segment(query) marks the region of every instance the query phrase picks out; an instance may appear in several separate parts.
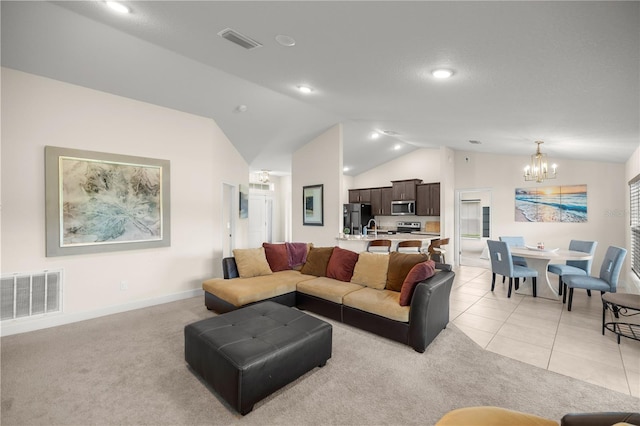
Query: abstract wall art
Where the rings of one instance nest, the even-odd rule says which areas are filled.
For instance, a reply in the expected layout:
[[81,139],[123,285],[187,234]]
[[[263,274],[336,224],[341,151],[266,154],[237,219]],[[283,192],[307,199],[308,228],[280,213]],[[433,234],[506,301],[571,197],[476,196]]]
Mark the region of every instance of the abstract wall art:
[[149,158],[95,152],[47,146],[45,149],[47,256],[55,256],[170,246],[170,176],[169,161]]

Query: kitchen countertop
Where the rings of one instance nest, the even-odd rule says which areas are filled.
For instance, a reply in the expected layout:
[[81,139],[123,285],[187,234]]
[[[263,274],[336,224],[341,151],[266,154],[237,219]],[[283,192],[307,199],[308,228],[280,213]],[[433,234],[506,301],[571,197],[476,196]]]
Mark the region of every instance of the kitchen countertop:
[[430,240],[441,237],[439,234],[429,233],[403,233],[389,234],[381,232],[376,236],[373,234],[369,234],[365,236],[359,235],[342,235],[337,237],[337,240],[350,241],[369,241],[377,239],[386,239],[399,241],[408,240]]

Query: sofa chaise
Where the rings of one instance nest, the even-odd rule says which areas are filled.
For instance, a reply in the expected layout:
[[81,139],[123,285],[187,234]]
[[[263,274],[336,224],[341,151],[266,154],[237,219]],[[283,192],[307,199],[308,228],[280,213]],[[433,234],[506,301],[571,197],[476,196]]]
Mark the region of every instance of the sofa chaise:
[[213,278],[203,282],[206,307],[218,313],[228,312],[248,305],[267,300],[315,313],[408,345],[422,353],[449,321],[449,297],[455,275],[450,265],[435,263],[422,254],[394,253],[387,254],[357,253],[337,247],[310,247],[302,265],[292,265],[285,260],[288,246],[266,243],[258,249],[234,250],[234,257],[224,258],[222,262],[224,278]]

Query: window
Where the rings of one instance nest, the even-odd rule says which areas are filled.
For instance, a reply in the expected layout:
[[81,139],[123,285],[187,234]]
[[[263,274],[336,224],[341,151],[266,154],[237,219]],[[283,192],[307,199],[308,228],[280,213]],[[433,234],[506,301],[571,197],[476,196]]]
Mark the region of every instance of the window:
[[629,182],[630,188],[630,220],[631,242],[631,266],[633,271],[640,277],[640,174]]

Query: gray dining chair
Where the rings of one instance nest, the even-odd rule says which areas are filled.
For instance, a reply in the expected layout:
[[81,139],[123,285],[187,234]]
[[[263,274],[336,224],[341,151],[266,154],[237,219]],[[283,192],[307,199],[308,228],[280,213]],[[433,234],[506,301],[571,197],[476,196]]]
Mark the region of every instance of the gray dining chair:
[[580,275],[563,275],[564,290],[563,299],[563,303],[566,303],[567,295],[567,290],[569,294],[568,311],[571,311],[574,288],[581,288],[589,290],[598,290],[603,294],[607,292],[615,293],[617,288],[618,279],[627,250],[623,248],[609,245],[600,269],[599,277]]
[[505,241],[499,241],[487,240],[492,270],[492,278],[491,291],[494,291],[496,274],[509,278],[508,297],[511,298],[512,288],[515,280],[515,289],[519,290],[519,278],[532,277],[532,287],[533,297],[537,297],[537,280],[538,272],[534,269],[519,265],[515,265],[508,245]]
[[[566,261],[566,264],[552,264],[548,265],[548,272],[559,275],[558,282],[558,291],[559,295],[563,295],[563,275],[580,275],[589,276],[591,273],[592,261],[596,250],[597,242],[591,241],[571,240],[569,246],[569,250],[582,252],[590,254],[592,258],[587,260],[570,260]],[[589,296],[591,295],[590,290],[587,290]]]

